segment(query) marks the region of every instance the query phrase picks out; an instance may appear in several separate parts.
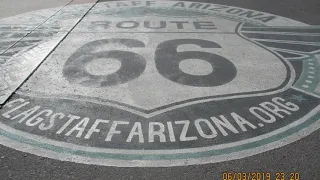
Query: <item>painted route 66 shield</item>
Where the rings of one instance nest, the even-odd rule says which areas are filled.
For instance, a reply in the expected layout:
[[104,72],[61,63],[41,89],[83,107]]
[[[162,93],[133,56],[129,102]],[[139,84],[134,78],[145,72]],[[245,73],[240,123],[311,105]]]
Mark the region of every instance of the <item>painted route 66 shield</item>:
[[56,51],[55,61],[48,61],[43,65],[29,82],[33,84],[29,88],[37,94],[50,95],[106,103],[129,111],[136,112],[146,117],[173,106],[197,103],[197,100],[211,101],[217,98],[239,97],[248,95],[255,96],[282,91],[292,84],[294,77],[290,64],[283,58],[264,47],[243,36],[239,30],[243,27],[241,23],[222,18],[189,14],[183,15],[187,17],[164,16],[164,11],[149,13],[128,19],[126,16],[117,18],[103,13],[89,15],[78,25],[74,31]]
[[[253,155],[285,145],[319,128],[319,69],[320,29],[292,20],[265,13],[234,7],[211,4],[186,2],[134,1],[130,2],[120,1],[72,6],[67,10],[49,20],[47,25],[38,27],[38,31],[44,33],[52,32],[49,37],[34,42],[31,47],[24,46],[12,55],[11,61],[21,62],[21,57],[30,64],[36,59],[37,64],[25,67],[18,81],[7,81],[8,90],[4,91],[5,102],[1,112],[1,125],[4,144],[20,150],[58,159],[91,164],[125,166],[168,166],[206,163],[224,161]],[[43,48],[47,48],[42,58],[36,58],[37,54]],[[31,75],[26,81],[22,80],[25,75]],[[25,55],[33,50],[32,56]],[[15,88],[19,89],[11,96]]]

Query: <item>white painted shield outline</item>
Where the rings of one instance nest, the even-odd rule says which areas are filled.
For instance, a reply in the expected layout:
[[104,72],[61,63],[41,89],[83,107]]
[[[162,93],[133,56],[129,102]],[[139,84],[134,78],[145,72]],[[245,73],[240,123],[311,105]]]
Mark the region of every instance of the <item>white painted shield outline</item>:
[[[187,106],[195,104],[203,103],[213,101],[217,101],[226,99],[239,98],[252,97],[269,95],[285,91],[286,90],[291,87],[294,81],[295,77],[295,72],[291,64],[284,58],[276,52],[271,50],[267,47],[260,44],[256,42],[252,41],[241,34],[240,30],[244,23],[240,23],[236,29],[236,33],[243,39],[263,48],[278,57],[281,62],[286,66],[287,76],[283,83],[277,88],[262,91],[250,92],[235,94],[231,94],[218,96],[214,96],[198,98],[191,99],[170,104],[157,108],[147,111],[127,104],[114,101],[97,98],[87,97],[87,96],[56,94],[54,96],[56,98],[72,100],[79,101],[91,102],[101,104],[118,108],[144,117],[149,118],[168,111]],[[19,91],[18,94],[36,97],[47,98],[52,98],[53,95],[47,95],[43,93],[37,92],[25,92]]]

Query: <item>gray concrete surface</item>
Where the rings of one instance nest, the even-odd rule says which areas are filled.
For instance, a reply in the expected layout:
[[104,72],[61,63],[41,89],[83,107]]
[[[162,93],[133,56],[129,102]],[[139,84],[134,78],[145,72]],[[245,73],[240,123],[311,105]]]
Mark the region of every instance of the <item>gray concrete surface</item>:
[[[275,180],[275,172],[283,172],[287,174],[291,172],[299,172],[301,176],[301,180],[316,180],[320,179],[320,157],[319,148],[320,132],[319,130],[306,137],[283,147],[246,158],[218,163],[209,164],[161,168],[129,168],[107,167],[92,165],[86,165],[69,162],[65,162],[37,156],[26,153],[20,152],[4,146],[0,146],[0,176],[4,179],[212,179],[217,180],[222,179],[222,172],[270,172]],[[303,1],[293,0],[278,1],[244,0],[235,1],[229,0],[216,0],[209,3],[223,4],[252,9],[271,13],[304,22],[304,23],[316,25],[320,24],[320,5],[318,1],[314,0]],[[1,8],[0,17],[5,17],[38,9],[60,6],[66,5],[70,1],[48,1],[47,3],[43,1],[23,1],[18,7],[14,6],[12,1],[5,1],[0,3]]]
[[71,2],[71,0],[59,0],[55,1],[47,0],[34,0],[30,1],[26,0],[21,1],[15,0],[2,0],[0,4],[0,18],[3,18],[12,16],[24,13],[41,9],[56,7],[63,6]]

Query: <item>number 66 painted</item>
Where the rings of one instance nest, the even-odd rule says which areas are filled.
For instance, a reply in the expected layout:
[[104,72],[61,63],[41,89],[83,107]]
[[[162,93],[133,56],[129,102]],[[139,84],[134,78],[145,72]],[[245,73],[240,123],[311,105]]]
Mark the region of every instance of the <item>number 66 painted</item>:
[[[63,75],[72,83],[78,83],[84,86],[93,87],[100,87],[111,86],[125,83],[139,77],[143,72],[146,66],[146,60],[140,55],[133,52],[116,50],[93,52],[93,44],[120,44],[130,48],[138,48],[145,47],[144,43],[138,40],[130,39],[103,39],[90,42],[80,48],[73,54],[68,59],[65,64],[63,71]],[[177,83],[190,86],[207,87],[212,87],[225,84],[233,80],[236,76],[237,71],[235,66],[227,59],[221,56],[207,52],[193,51],[177,52],[177,48],[179,45],[190,44],[196,45],[202,48],[221,48],[221,46],[215,42],[198,39],[175,39],[163,42],[158,45],[155,52],[155,61],[157,70],[164,78]],[[89,73],[86,69],[86,65],[93,60],[99,58],[114,58],[121,62],[121,66],[119,70],[111,74],[105,75],[94,75]],[[194,75],[183,72],[179,67],[180,62],[187,59],[201,59],[206,61],[214,67],[212,72],[207,75]],[[91,53],[85,53],[89,51]]]

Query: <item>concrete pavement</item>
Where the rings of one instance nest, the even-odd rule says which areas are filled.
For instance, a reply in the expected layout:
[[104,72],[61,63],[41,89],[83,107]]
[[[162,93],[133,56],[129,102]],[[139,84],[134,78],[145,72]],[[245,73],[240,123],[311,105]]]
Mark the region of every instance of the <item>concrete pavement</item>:
[[[259,172],[270,173],[273,180],[282,173],[286,174],[285,179],[290,179],[290,173],[299,173],[301,179],[319,179],[319,133],[317,119],[319,101],[316,81],[318,73],[317,40],[309,37],[317,37],[317,26],[305,27],[303,23],[315,25],[319,24],[319,9],[316,2],[309,1],[302,4],[300,1],[281,2],[251,1],[217,1],[209,3],[223,4],[228,6],[215,6],[184,2],[141,2],[109,3],[105,1],[82,5],[78,1],[70,2],[59,1],[52,5],[43,3],[23,7],[17,11],[4,12],[1,16],[6,17],[36,9],[63,6],[43,13],[50,12],[34,26],[18,27],[14,28],[36,28],[30,33],[23,35],[21,39],[4,51],[5,58],[18,57],[25,52],[32,52],[27,48],[8,54],[15,46],[21,44],[23,39],[32,39],[32,34],[45,33],[42,46],[35,44],[43,53],[43,58],[37,49],[31,56],[37,55],[38,63],[34,65],[35,57],[26,57],[25,62],[32,62],[19,77],[20,81],[10,86],[1,111],[5,129],[12,127],[11,133],[17,130],[27,133],[25,137],[33,134],[27,141],[16,139],[14,143],[5,132],[2,143],[10,148],[1,145],[1,175],[7,179],[161,179],[222,179],[223,172]],[[276,142],[216,157],[212,155],[201,158],[201,153],[192,158],[183,158],[180,162],[167,153],[177,149],[179,153],[188,152],[196,152],[194,148],[209,147],[212,143],[219,145],[262,136],[290,127],[292,122],[310,122],[308,128],[292,130],[287,139],[285,134],[279,134]],[[168,155],[144,154],[141,161],[126,155],[116,160],[117,155],[113,155],[111,159],[93,158],[82,158],[82,147],[102,148],[99,153],[111,153],[115,149],[128,154],[155,150]],[[35,144],[43,140],[33,135],[49,138],[51,145],[70,148],[74,151],[68,154],[65,149],[58,154],[36,148]],[[222,9],[223,13],[210,16],[203,11],[189,11],[165,9],[170,6],[175,8]],[[170,65],[173,56],[181,59],[179,63]],[[257,12],[229,7],[233,6],[257,10]],[[138,6],[147,7],[131,11],[130,6]],[[109,132],[105,132],[101,123],[108,124]],[[47,112],[48,121],[38,117]],[[261,25],[273,26],[275,30],[271,31]],[[269,120],[257,113],[262,112],[270,118]],[[264,122],[260,123],[254,121],[254,116]],[[72,145],[62,145],[56,142],[67,142]],[[50,123],[52,118],[52,125],[41,124],[41,121]],[[147,166],[178,166],[179,167],[152,167]],[[114,7],[125,9],[113,12]],[[47,36],[56,38],[46,42]],[[104,44],[116,44],[116,46],[101,46]],[[269,15],[260,12],[272,13],[280,16]],[[133,168],[123,168],[126,166],[142,166]],[[211,52],[210,48],[223,49]],[[158,23],[160,27],[149,30]],[[105,167],[98,164],[121,167]],[[53,122],[58,116],[61,121]],[[108,63],[102,59],[108,56]],[[251,51],[240,48],[242,45]],[[99,65],[106,62],[105,68]],[[162,8],[152,9],[156,5]],[[261,95],[262,91],[270,94]]]

